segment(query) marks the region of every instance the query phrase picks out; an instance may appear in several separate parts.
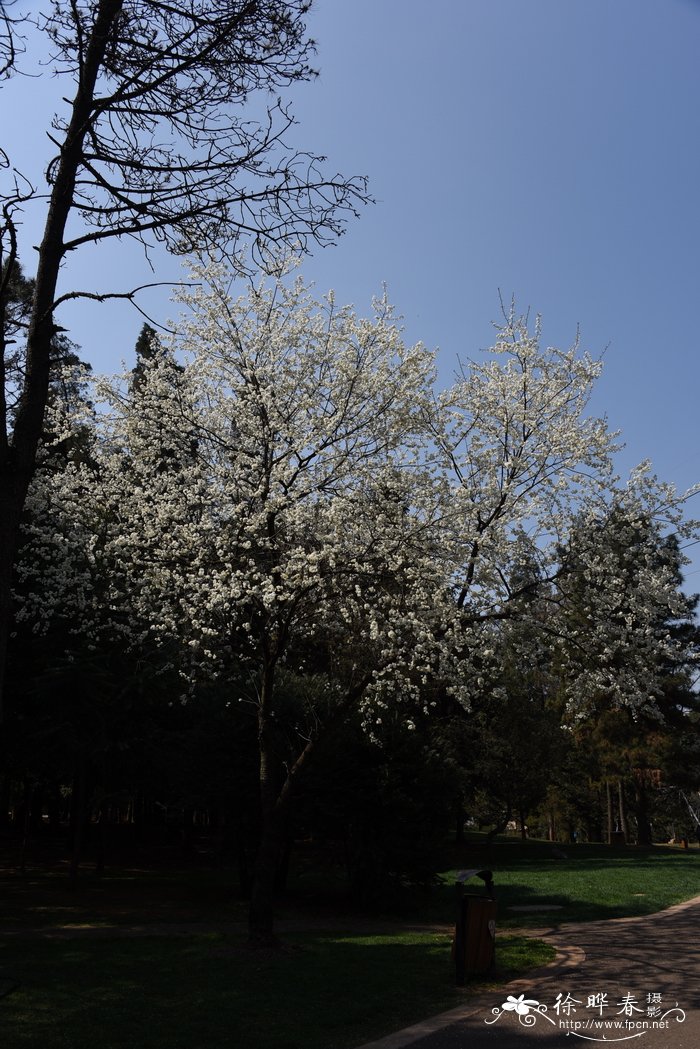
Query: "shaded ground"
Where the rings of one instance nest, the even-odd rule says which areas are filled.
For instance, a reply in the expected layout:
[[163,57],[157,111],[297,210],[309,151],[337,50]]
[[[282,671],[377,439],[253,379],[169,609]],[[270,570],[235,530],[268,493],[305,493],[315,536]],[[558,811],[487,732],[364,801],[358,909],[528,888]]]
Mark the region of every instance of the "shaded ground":
[[[588,1045],[633,1042],[652,1049],[695,1049],[700,1043],[700,897],[651,916],[537,929],[536,935],[562,948],[559,963],[451,1014],[437,1017],[378,1041],[366,1044],[362,1049],[462,1049],[469,1045],[485,1049],[525,1049],[535,1041],[553,1049],[569,1049],[579,1041]],[[515,1011],[502,1009],[508,995],[525,998],[547,1007],[540,1014],[534,1006],[519,1018]]]
[[[669,1032],[643,1032],[643,1040],[654,1049],[681,1049],[700,1044],[697,995],[685,991],[700,984],[698,903],[647,918],[577,925],[565,920],[573,914],[614,913],[622,899],[629,913],[650,908],[666,893],[688,894],[688,886],[700,887],[698,851],[616,852],[599,847],[559,850],[543,844],[530,849],[498,849],[489,856],[461,854],[462,866],[493,866],[501,908],[498,926],[531,924],[527,933],[566,949],[559,968],[487,996],[434,1028],[425,1024],[384,1047],[415,1044],[421,1049],[456,1049],[466,1045],[513,1049],[536,1037],[555,1046],[581,1034],[552,1025],[540,1016],[531,1028],[518,1024],[516,1013],[503,1013],[492,1027],[484,1023],[508,993],[527,995],[551,1006],[557,993],[588,996],[602,990],[616,1000],[626,994],[660,994],[670,1002],[674,987],[688,1018]],[[71,885],[66,860],[59,855],[45,857],[22,874],[15,863],[7,863],[0,879],[5,960],[24,961],[23,979],[28,987],[43,971],[47,986],[71,971],[79,985],[59,992],[71,1010],[90,1006],[80,998],[80,966],[88,983],[96,966],[121,965],[131,1002],[142,1001],[144,1019],[153,1011],[154,1002],[130,976],[130,964],[150,980],[144,957],[159,967],[157,994],[176,1014],[182,1003],[167,981],[168,958],[185,973],[209,974],[196,995],[213,1009],[219,993],[229,998],[238,977],[218,988],[219,967],[240,964],[247,906],[236,894],[235,873],[203,856],[177,866],[171,852],[108,870],[100,877],[88,869]],[[414,1014],[425,1015],[454,999],[448,949],[455,889],[449,883],[428,898],[405,898],[373,918],[350,905],[330,867],[318,866],[315,853],[301,851],[293,886],[279,907],[279,931],[304,958],[309,982],[296,989],[285,1009],[306,998],[319,1049],[336,1045],[321,1035],[337,1021],[337,1005],[351,974],[364,972],[369,944],[350,942],[361,937],[373,938],[370,954],[387,958],[386,993],[401,980],[396,965],[412,963],[422,993],[426,960],[434,950],[440,957],[435,988],[412,1002]],[[326,980],[325,1014],[316,1014],[316,1002],[327,973],[314,954],[331,946],[346,959],[337,985]],[[47,994],[43,1033],[17,1046],[48,1046],[54,1009]],[[434,933],[436,940],[390,947],[379,940],[403,931],[407,936]],[[212,1045],[229,1044],[231,1033],[207,1015]],[[562,911],[509,912],[509,906],[534,906],[561,905]],[[602,873],[611,897],[597,901],[594,881]],[[273,1004],[280,1013],[286,1048],[297,1044],[285,1028],[281,999]],[[370,999],[357,1002],[359,1025],[370,1007]],[[175,1049],[179,1032],[174,1028],[162,1049]],[[95,1009],[95,1038],[104,1017]],[[298,1047],[312,1045],[305,1031]],[[6,851],[5,859],[13,860],[14,846]]]

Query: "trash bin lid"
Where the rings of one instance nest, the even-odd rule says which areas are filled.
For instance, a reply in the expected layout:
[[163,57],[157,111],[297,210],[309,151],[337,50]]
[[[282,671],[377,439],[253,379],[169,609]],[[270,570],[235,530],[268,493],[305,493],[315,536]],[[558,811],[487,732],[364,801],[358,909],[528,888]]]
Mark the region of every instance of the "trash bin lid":
[[488,884],[493,881],[493,873],[491,870],[481,869],[458,870],[456,877],[456,882],[462,884],[474,876],[478,876]]
[[456,879],[456,883],[460,892],[463,892],[463,884],[472,877],[479,877],[485,882],[485,890],[489,897],[494,898],[494,894],[493,871],[486,869],[470,869],[457,872]]

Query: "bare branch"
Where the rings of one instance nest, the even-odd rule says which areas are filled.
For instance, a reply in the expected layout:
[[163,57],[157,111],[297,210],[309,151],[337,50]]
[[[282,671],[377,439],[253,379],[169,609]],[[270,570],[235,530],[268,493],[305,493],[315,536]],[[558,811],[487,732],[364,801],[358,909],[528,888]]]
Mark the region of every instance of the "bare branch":
[[[147,289],[158,287],[174,287],[171,282],[152,282],[140,285],[126,292],[111,292],[99,293],[75,290],[64,294],[55,301],[55,308],[67,301],[74,300],[80,298],[100,302],[111,300],[127,300],[132,302],[139,293]],[[195,282],[178,282],[176,287],[193,287],[198,286]]]
[[180,282],[174,283],[161,281],[142,284],[126,292],[111,292],[99,293],[75,290],[64,294],[56,300],[54,305],[57,309],[63,302],[79,299],[89,300],[102,303],[111,300],[122,300],[129,301],[147,321],[162,331],[170,334],[174,334],[173,330],[154,319],[149,313],[142,308],[136,300],[136,296],[142,291],[158,287],[179,288],[190,288],[198,286],[197,282]]
[[17,26],[24,20],[21,16],[16,17],[11,14],[11,8],[15,7],[15,0],[0,0],[0,80],[11,75],[15,67],[17,56],[21,46],[18,42]]

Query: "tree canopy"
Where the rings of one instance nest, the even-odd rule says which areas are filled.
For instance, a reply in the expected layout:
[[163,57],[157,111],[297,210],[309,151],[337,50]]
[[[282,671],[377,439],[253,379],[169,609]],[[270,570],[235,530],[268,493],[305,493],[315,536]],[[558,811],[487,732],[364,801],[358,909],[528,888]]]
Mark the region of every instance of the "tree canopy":
[[433,355],[421,345],[407,347],[385,297],[365,319],[330,296],[317,300],[301,279],[282,275],[234,299],[228,274],[216,267],[198,271],[199,289],[183,295],[187,311],[173,339],[144,338],[136,370],[95,384],[97,406],[64,418],[63,426],[90,432],[89,446],[61,472],[41,467],[28,499],[31,558],[22,564],[23,615],[39,624],[62,614],[94,646],[118,636],[128,648],[160,647],[181,676],[183,699],[208,679],[256,712],[263,817],[250,927],[255,937],[270,937],[273,882],[295,782],[326,733],[352,713],[375,736],[389,717],[411,732],[417,716],[448,695],[467,708],[477,699],[483,711],[529,706],[534,734],[558,680],[573,718],[584,715],[594,698],[636,713],[654,708],[664,664],[673,656],[663,617],[682,615],[674,566],[653,554],[660,528],[688,531],[670,491],[642,468],[620,487],[610,468],[616,437],[586,410],[598,364],[576,350],[547,349],[521,318],[506,316],[489,360],[465,367],[452,389],[435,390]]

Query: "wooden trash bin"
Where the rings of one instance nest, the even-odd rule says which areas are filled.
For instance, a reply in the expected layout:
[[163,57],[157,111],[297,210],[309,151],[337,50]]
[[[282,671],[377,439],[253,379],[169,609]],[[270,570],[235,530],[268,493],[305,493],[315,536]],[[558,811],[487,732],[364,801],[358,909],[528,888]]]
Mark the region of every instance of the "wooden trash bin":
[[[495,939],[497,906],[494,894],[492,872],[484,870],[459,872],[457,883],[457,912],[453,950],[456,972],[456,982],[458,986],[463,986],[468,975],[483,975],[491,970],[495,962]],[[463,892],[464,881],[473,876],[478,876],[485,881],[486,896]]]

